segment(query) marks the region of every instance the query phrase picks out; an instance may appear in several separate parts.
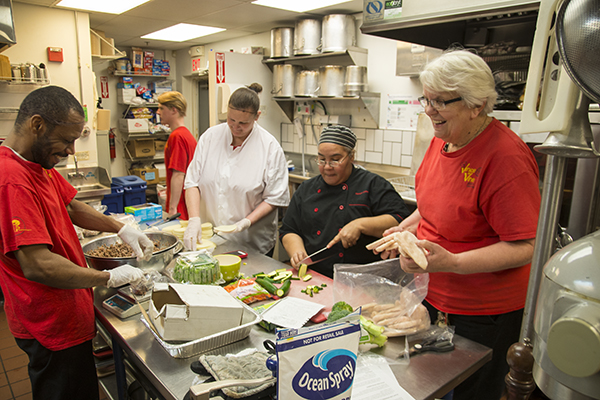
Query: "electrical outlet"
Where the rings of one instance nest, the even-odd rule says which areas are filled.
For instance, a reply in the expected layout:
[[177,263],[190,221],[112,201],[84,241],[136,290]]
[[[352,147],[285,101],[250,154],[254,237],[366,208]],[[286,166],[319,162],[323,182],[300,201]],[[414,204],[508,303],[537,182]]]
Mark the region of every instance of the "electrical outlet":
[[89,151],[83,151],[81,152],[76,152],[75,155],[77,157],[78,161],[85,161],[90,159],[90,156]]
[[295,104],[295,109],[297,114],[302,115],[310,115],[312,112],[313,106],[312,102],[306,101],[296,101]]

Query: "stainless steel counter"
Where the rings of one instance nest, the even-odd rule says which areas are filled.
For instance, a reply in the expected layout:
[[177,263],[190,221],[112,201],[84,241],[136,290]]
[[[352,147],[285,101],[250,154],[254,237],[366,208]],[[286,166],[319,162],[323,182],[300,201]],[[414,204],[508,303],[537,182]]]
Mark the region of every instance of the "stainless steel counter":
[[[169,400],[182,400],[193,382],[195,375],[189,368],[191,363],[196,360],[196,356],[185,359],[173,359],[158,342],[140,319],[140,314],[122,320],[103,308],[102,301],[117,291],[102,287],[96,287],[94,291],[97,322],[112,338],[113,346],[122,349],[128,360],[154,387],[163,398]],[[412,358],[409,365],[390,365],[400,385],[418,400],[431,399],[442,396],[464,380],[491,359],[491,349],[455,335],[455,350],[448,353],[425,353]],[[263,350],[262,341],[267,338],[274,339],[274,334],[266,332],[256,325],[252,330],[249,337],[243,340],[220,348],[208,353],[213,354],[236,353],[244,349],[254,347]],[[242,271],[248,275],[262,271],[266,272],[288,266],[254,251],[248,250],[249,255],[244,261]],[[390,358],[396,358],[404,348],[404,338],[390,338],[386,346],[376,352]],[[226,243],[217,248],[216,254],[226,251],[237,250]],[[322,303],[327,297],[319,297],[318,302]],[[307,300],[311,298],[302,297]]]

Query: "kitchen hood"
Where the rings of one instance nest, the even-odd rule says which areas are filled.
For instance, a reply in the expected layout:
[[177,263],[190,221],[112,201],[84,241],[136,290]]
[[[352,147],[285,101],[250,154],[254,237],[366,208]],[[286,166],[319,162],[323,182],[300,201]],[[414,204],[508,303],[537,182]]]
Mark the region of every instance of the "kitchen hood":
[[12,12],[12,7],[11,0],[0,0],[0,52],[13,45],[16,44],[16,40]]
[[517,46],[532,46],[539,6],[539,1],[525,0],[507,0],[501,1],[479,0],[396,0],[392,1],[374,0],[364,0],[363,23],[360,29],[362,33],[443,49],[458,43],[466,47],[481,47],[492,43],[513,42]]

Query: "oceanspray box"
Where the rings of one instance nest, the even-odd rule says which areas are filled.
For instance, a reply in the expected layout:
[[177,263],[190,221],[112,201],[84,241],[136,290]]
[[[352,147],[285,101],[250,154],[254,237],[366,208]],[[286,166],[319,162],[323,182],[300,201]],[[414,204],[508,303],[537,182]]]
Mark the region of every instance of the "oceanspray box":
[[281,399],[338,400],[349,400],[351,396],[353,380],[355,375],[357,362],[357,355],[361,331],[358,313],[354,313],[339,322],[321,324],[302,329],[282,329],[277,331],[276,347],[278,361],[277,378],[277,398]]

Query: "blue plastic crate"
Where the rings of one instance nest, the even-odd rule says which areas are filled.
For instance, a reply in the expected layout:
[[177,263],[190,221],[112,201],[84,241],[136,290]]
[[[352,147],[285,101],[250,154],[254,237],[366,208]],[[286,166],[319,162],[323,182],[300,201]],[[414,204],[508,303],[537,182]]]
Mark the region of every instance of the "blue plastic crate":
[[111,183],[111,194],[105,195],[101,203],[107,206],[107,210],[105,212],[106,215],[113,213],[117,214],[124,213],[124,190],[123,186]]
[[123,203],[124,207],[146,203],[146,194],[147,184],[144,180],[139,177],[134,175],[129,175],[131,176],[115,177],[112,179],[112,183],[118,185],[122,186],[124,190],[124,199]]

